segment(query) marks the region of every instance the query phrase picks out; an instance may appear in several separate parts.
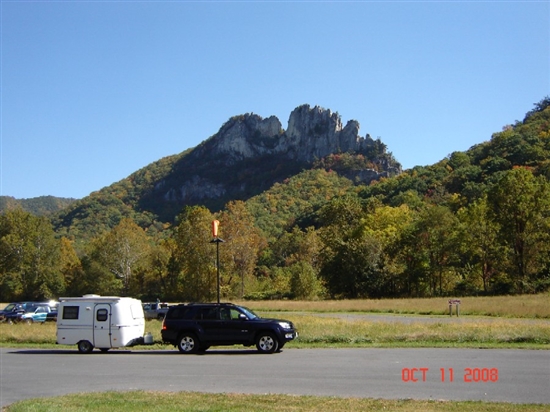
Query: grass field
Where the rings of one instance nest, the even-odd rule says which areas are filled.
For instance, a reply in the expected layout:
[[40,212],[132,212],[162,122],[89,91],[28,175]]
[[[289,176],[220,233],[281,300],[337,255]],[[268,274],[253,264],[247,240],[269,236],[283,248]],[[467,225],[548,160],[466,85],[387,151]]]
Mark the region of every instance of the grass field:
[[[324,312],[359,312],[405,314],[436,315],[449,315],[448,298],[426,298],[410,299],[387,299],[373,300],[369,299],[357,300],[302,301],[287,301],[283,300],[271,301],[246,301],[240,303],[254,310],[273,311],[301,311]],[[550,319],[550,293],[534,295],[503,296],[487,297],[467,297],[461,298],[460,311],[461,316],[487,316],[506,317]],[[453,305],[453,314],[456,309]]]
[[[376,300],[305,302],[288,301],[244,302],[248,306],[255,309],[261,316],[285,318],[295,323],[301,338],[288,344],[288,348],[337,347],[445,347],[550,349],[550,323],[548,319],[550,295],[514,297],[463,299],[462,306],[475,306],[475,315],[470,315],[467,310],[463,310],[460,317],[443,315],[441,310],[436,314],[435,308],[441,305],[441,299]],[[40,324],[0,324],[0,346],[55,347],[55,323]],[[156,344],[139,349],[173,349],[161,343],[161,322],[154,320],[146,322],[146,331],[151,333]],[[387,321],[373,320],[357,315],[372,312],[392,314]],[[410,322],[389,321],[400,316],[396,313],[403,312],[405,307],[409,308],[408,313],[415,314]],[[498,306],[503,315],[492,314],[489,309]],[[429,313],[430,322],[422,321],[424,313]],[[480,316],[482,312],[492,316]]]
[[214,411],[235,412],[268,411],[278,412],[305,411],[361,412],[365,411],[378,412],[387,411],[414,412],[418,411],[427,412],[535,412],[548,411],[548,405],[534,404],[517,404],[470,401],[466,402],[411,400],[392,400],[283,395],[205,394],[190,392],[169,393],[165,392],[131,391],[133,392],[110,392],[99,394],[77,394],[53,398],[29,400],[18,402],[6,408],[4,412],[34,412],[61,411],[65,412],[102,411],[132,412],[141,410],[170,412],[175,411],[186,411],[207,412]]
[[[341,347],[434,347],[550,349],[550,322],[543,320],[530,321],[503,318],[491,319],[487,322],[475,319],[453,323],[436,322],[432,323],[415,322],[411,323],[387,322],[376,322],[360,320],[349,321],[344,319],[316,316],[312,314],[293,314],[289,316],[285,313],[261,313],[267,316],[285,316],[295,323],[300,335],[298,340],[287,344],[286,348]],[[0,324],[0,346],[13,347],[71,348],[71,346],[63,347],[55,345],[56,326],[54,322],[45,324]],[[146,322],[146,331],[151,333],[155,342],[154,346],[138,346],[139,349],[173,349],[173,347],[162,344],[160,334],[161,322],[156,320]]]

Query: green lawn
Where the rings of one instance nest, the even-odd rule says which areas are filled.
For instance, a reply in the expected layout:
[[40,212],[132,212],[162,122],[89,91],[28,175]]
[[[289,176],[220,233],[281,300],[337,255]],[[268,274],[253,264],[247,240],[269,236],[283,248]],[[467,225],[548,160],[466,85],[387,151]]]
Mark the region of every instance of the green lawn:
[[280,412],[293,411],[305,411],[362,412],[367,411],[376,412],[381,411],[417,412],[536,412],[548,411],[548,405],[481,402],[465,402],[409,400],[391,400],[284,395],[203,394],[192,392],[180,392],[176,393],[160,392],[132,391],[134,392],[114,392],[70,395],[54,398],[27,400],[15,403],[6,408],[5,412],[35,412],[61,411],[66,412],[89,411],[121,412],[148,411],[198,411],[202,412],[213,411],[235,412],[268,411]]

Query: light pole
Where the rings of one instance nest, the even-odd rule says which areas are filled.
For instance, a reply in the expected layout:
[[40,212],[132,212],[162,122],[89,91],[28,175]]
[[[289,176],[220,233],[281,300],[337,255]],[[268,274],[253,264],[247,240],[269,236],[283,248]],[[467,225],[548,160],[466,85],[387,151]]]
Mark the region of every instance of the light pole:
[[220,304],[220,276],[219,253],[219,244],[226,241],[218,237],[218,233],[219,221],[215,219],[212,223],[212,230],[213,240],[210,241],[210,243],[216,243],[216,256],[217,278],[217,303]]

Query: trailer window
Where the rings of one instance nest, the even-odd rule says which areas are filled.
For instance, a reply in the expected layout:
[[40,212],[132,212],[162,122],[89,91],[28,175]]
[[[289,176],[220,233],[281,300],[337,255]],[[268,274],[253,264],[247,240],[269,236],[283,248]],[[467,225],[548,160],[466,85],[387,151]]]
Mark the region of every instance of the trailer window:
[[106,321],[108,318],[108,310],[106,309],[98,309],[96,313],[96,320],[99,321]]
[[62,319],[71,319],[75,320],[78,319],[79,315],[79,306],[64,306],[63,309]]

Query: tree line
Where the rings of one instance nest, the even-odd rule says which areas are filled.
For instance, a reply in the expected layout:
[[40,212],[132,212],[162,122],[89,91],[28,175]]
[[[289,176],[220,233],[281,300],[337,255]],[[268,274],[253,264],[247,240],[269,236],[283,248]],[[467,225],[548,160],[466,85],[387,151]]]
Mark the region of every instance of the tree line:
[[128,295],[149,299],[158,298],[177,301],[214,300],[216,293],[216,262],[210,227],[213,219],[220,220],[220,236],[226,241],[220,245],[221,296],[225,299],[244,298],[255,299],[278,298],[314,299],[331,298],[365,298],[524,293],[535,293],[547,290],[550,284],[550,183],[542,176],[535,176],[528,168],[520,167],[502,173],[500,180],[481,198],[454,211],[450,205],[428,203],[421,200],[415,192],[406,193],[407,201],[397,206],[386,205],[376,198],[363,199],[357,194],[335,196],[317,211],[314,225],[303,228],[297,225],[273,239],[268,239],[255,224],[254,218],[242,201],[230,202],[222,212],[214,214],[202,206],[187,207],[181,214],[170,236],[152,238],[131,219],[124,218],[113,229],[93,238],[79,254],[71,241],[64,237],[58,239],[49,220],[20,210],[8,211],[0,217],[0,290],[3,300],[40,299],[89,293]]

